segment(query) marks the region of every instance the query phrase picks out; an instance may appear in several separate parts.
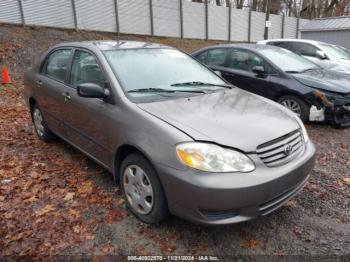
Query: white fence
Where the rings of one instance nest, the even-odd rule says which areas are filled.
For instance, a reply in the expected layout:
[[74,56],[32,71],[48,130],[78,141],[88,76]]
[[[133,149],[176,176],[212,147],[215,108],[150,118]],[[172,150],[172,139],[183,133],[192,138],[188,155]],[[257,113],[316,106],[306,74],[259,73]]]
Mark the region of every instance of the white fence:
[[[0,0],[0,22],[66,28],[122,33],[186,38],[253,42],[264,39],[265,19],[265,14],[248,10],[236,9],[209,4],[195,3],[188,0]],[[271,26],[268,33],[268,38],[298,38],[299,26],[308,21],[291,17],[285,17],[281,15],[270,15]]]

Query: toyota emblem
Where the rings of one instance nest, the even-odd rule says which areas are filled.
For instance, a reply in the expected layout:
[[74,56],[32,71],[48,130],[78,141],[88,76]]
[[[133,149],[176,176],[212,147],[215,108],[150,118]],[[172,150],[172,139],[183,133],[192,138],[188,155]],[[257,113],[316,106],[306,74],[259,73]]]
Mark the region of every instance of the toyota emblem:
[[285,146],[284,149],[284,154],[287,156],[291,154],[293,148],[292,145],[289,144]]

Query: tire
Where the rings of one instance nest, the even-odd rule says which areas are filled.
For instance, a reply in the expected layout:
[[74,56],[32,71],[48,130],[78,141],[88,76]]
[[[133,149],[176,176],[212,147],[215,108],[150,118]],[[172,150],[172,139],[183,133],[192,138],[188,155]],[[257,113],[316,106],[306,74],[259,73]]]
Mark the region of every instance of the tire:
[[120,186],[125,199],[126,204],[130,211],[139,219],[143,222],[149,224],[159,223],[167,217],[168,213],[167,203],[163,189],[158,176],[155,170],[147,159],[140,154],[136,153],[132,153],[123,160],[120,170]]
[[32,107],[31,112],[32,120],[34,124],[35,130],[38,137],[43,141],[47,143],[52,141],[55,139],[55,135],[53,133],[49,128],[46,123],[43,117],[43,115],[38,105],[36,104],[35,103]]
[[[310,108],[308,104],[298,97],[294,95],[285,95],[287,96],[282,96],[282,97],[278,99],[278,103],[289,109],[295,113],[299,116],[303,123],[305,123],[309,120]],[[291,109],[294,108],[295,110]]]

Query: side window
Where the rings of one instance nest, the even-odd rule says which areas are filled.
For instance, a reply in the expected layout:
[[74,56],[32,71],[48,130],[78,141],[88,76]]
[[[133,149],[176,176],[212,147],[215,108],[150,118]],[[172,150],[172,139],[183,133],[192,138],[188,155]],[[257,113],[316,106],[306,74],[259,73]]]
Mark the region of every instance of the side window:
[[213,49],[208,51],[207,60],[207,64],[209,65],[213,65],[224,66],[226,59],[227,53],[227,49],[221,48],[217,49]]
[[46,60],[44,66],[42,70],[43,73],[53,78],[61,81],[65,81],[68,65],[72,50],[68,49],[62,49],[55,51],[49,55],[49,56]]
[[94,56],[89,53],[84,51],[76,50],[74,54],[71,72],[70,83],[73,87],[77,87],[79,84],[88,83],[93,83],[104,87],[105,83],[105,78],[103,73]]
[[271,42],[267,44],[272,45],[273,45],[281,48],[290,49],[289,42]]
[[320,50],[316,47],[310,44],[304,43],[298,43],[296,42],[292,44],[293,48],[293,50],[292,51],[300,55],[308,56],[313,57],[317,57],[317,51]]
[[252,52],[244,50],[232,50],[230,56],[230,62],[229,67],[233,69],[246,71],[251,72],[255,66],[260,66],[264,67],[266,73],[270,73],[274,72],[273,68],[270,65],[270,64],[263,59]]
[[195,56],[195,59],[204,64],[208,63],[207,62],[207,56],[208,52],[206,51],[204,52],[203,52]]

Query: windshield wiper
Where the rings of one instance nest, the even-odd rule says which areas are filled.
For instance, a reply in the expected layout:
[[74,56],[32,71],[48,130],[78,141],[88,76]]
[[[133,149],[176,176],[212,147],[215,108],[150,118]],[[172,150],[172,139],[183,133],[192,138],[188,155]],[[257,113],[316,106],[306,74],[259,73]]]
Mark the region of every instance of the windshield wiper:
[[234,88],[233,87],[229,85],[224,85],[218,84],[208,83],[197,81],[191,81],[193,82],[189,82],[177,83],[170,85],[173,86],[213,86],[222,87],[230,89]]
[[197,93],[205,93],[204,91],[200,90],[178,90],[172,89],[154,88],[142,88],[138,89],[133,89],[128,91],[128,93],[145,93],[149,92],[154,93],[171,93],[180,92]]
[[285,71],[285,73],[297,74],[302,72],[301,71],[297,71],[289,70],[290,71]]
[[318,68],[311,68],[303,70],[299,73],[309,72],[307,71],[313,71],[317,69]]

